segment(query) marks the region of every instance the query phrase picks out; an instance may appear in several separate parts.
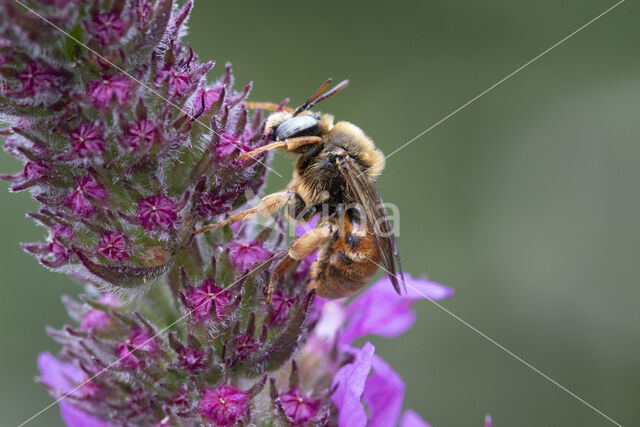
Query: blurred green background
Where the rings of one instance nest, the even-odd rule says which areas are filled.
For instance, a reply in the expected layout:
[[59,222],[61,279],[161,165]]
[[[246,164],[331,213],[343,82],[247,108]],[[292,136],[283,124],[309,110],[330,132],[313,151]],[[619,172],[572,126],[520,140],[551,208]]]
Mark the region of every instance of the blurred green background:
[[[400,206],[400,248],[406,270],[456,288],[456,294],[445,306],[622,424],[640,426],[640,288],[638,284],[640,244],[640,119],[640,31],[637,2],[628,1],[390,158],[378,184],[384,200]],[[252,1],[228,2],[199,0],[191,20],[189,39],[201,57],[219,61],[211,77],[220,76],[226,61],[232,61],[238,85],[254,80],[253,100],[278,101],[288,96],[298,105],[328,76],[351,79],[351,87],[319,108],[361,126],[388,154],[615,3],[601,0],[479,1],[337,2]],[[414,409],[434,426],[480,426],[485,413],[493,414],[495,426],[588,426],[611,425],[602,417],[427,301],[415,303],[418,319],[410,333],[393,340],[375,339],[376,351],[402,375],[407,385],[405,407]],[[44,232],[23,216],[35,206],[27,194],[13,195],[0,191],[2,211],[2,296],[0,300],[0,425],[17,425],[52,401],[43,388],[33,382],[38,351],[57,348],[44,332],[44,325],[60,326],[67,321],[59,296],[78,293],[81,288],[63,276],[47,272],[17,246],[17,242],[39,240]],[[273,167],[286,177],[269,176],[268,191],[285,187],[291,172],[290,159],[277,157]],[[29,423],[34,426],[61,425],[56,407]],[[1,171],[17,171],[18,163],[4,153],[0,157]]]

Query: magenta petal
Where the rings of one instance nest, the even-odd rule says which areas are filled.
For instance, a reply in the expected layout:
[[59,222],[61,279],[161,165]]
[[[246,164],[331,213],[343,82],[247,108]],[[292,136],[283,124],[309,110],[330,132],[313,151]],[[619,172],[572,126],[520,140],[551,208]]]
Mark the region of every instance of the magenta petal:
[[363,396],[363,400],[367,405],[370,413],[368,426],[372,427],[383,427],[396,425],[402,409],[405,387],[402,379],[383,359],[374,354],[372,360],[373,375],[366,380],[365,388]]
[[375,348],[371,343],[367,342],[362,349],[355,353],[353,362],[345,365],[334,375],[332,387],[338,386],[332,397],[333,401],[339,410],[338,423],[339,427],[356,427],[365,426],[367,422],[367,416],[363,405],[360,399],[364,391],[366,381],[371,369],[371,363]]
[[424,279],[415,279],[406,273],[405,278],[408,293],[400,295],[396,294],[388,278],[386,277],[376,282],[363,293],[357,297],[346,307],[346,325],[340,337],[341,344],[347,345],[364,336],[370,334],[380,335],[388,338],[397,336],[407,331],[413,324],[415,320],[415,315],[410,307],[414,301],[425,296],[434,300],[439,300],[453,295],[453,289],[444,286]]
[[399,425],[399,427],[430,427],[430,425],[423,420],[418,414],[411,410],[406,410],[403,415]]

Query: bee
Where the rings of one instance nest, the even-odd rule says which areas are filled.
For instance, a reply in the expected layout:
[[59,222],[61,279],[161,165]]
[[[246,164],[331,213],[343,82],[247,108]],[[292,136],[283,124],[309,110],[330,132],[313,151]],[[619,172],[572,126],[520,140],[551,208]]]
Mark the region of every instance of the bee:
[[292,180],[285,190],[265,196],[257,206],[230,215],[227,219],[194,231],[198,234],[258,215],[271,215],[286,206],[286,216],[297,222],[306,223],[319,213],[316,226],[293,242],[287,253],[276,266],[271,275],[267,296],[269,303],[277,280],[295,267],[296,263],[318,250],[318,255],[311,267],[309,290],[315,289],[318,296],[333,299],[349,296],[361,289],[376,272],[382,263],[396,292],[401,293],[396,271],[398,271],[404,285],[404,278],[394,235],[392,231],[375,182],[376,178],[384,168],[385,158],[360,128],[350,122],[342,121],[335,123],[332,115],[310,111],[313,106],[344,89],[348,84],[347,79],[325,93],[331,82],[329,78],[307,101],[295,110],[269,103],[247,103],[247,107],[273,110],[266,123],[265,134],[270,143],[240,156],[239,160],[246,160],[277,148],[297,156]]

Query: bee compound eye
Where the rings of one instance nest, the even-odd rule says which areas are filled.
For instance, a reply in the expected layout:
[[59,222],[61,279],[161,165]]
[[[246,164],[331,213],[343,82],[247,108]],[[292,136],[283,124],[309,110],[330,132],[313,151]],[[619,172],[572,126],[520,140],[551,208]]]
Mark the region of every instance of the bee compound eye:
[[279,125],[276,130],[276,140],[283,140],[289,138],[311,134],[318,128],[318,120],[311,116],[305,115],[303,116],[298,116],[287,120]]

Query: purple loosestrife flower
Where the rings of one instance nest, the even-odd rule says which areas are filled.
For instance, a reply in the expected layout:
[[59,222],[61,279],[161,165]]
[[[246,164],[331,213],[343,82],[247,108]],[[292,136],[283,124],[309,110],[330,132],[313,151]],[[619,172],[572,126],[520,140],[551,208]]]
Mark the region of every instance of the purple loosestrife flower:
[[231,262],[235,269],[240,272],[247,272],[257,264],[266,261],[271,256],[271,252],[264,248],[263,248],[261,243],[257,241],[253,241],[249,243],[243,243],[233,242],[229,245]]
[[92,20],[85,25],[89,33],[102,45],[103,45],[119,36],[121,36],[124,28],[124,24],[121,18],[115,12],[109,12],[105,13],[99,13],[93,16]]
[[133,150],[144,149],[150,149],[157,134],[157,129],[152,121],[144,119],[136,122],[126,128],[124,140],[125,144]]
[[173,226],[177,219],[174,202],[168,198],[162,195],[156,195],[139,200],[138,204],[138,208],[136,212],[137,216],[140,220],[144,228],[149,231],[156,229],[160,229],[167,230]]
[[107,258],[113,261],[118,262],[126,261],[129,257],[129,255],[126,251],[126,236],[123,232],[108,231],[103,234],[99,243],[98,252]]
[[[298,425],[395,425],[401,416],[404,388],[401,378],[366,344],[358,350],[353,342],[372,333],[390,338],[405,332],[416,320],[410,306],[419,296],[412,287],[434,299],[449,297],[453,291],[430,281],[408,278],[409,293],[398,298],[385,278],[348,303],[318,300],[306,288],[314,256],[309,257],[279,281],[271,303],[266,301],[269,278],[279,256],[289,248],[283,231],[242,224],[195,236],[194,230],[247,206],[250,195],[260,193],[266,178],[267,165],[259,161],[238,161],[237,156],[266,144],[263,113],[249,111],[245,104],[252,84],[235,91],[232,69],[228,64],[209,85],[206,78],[214,63],[203,61],[182,39],[192,3],[169,0],[106,0],[29,2],[38,15],[9,0],[0,0],[0,120],[10,126],[0,131],[6,151],[24,163],[19,172],[1,177],[9,182],[11,191],[29,191],[40,206],[28,215],[49,231],[46,241],[21,245],[48,269],[69,275],[86,286],[78,299],[64,298],[71,325],[46,331],[62,346],[57,358],[44,352],[38,360],[42,381],[56,399],[71,392],[60,404],[62,418],[69,426],[148,425],[164,426],[285,424]],[[89,51],[40,19],[39,14],[75,36]],[[404,412],[403,426],[417,425],[415,413]]]
[[89,83],[87,91],[95,107],[100,110],[106,110],[109,106],[112,100],[117,101],[118,104],[125,104],[129,99],[133,85],[130,79],[126,76],[118,74],[112,74],[114,75],[104,76]]
[[216,388],[208,388],[203,391],[202,396],[199,403],[200,409],[206,419],[216,425],[225,426],[233,425],[242,420],[249,410],[249,401],[250,397],[248,393],[236,387],[228,385],[222,385]]
[[81,157],[91,157],[100,153],[105,148],[105,143],[96,126],[84,123],[70,133],[70,138],[74,153]]

